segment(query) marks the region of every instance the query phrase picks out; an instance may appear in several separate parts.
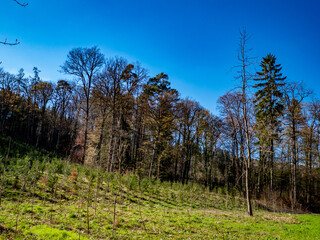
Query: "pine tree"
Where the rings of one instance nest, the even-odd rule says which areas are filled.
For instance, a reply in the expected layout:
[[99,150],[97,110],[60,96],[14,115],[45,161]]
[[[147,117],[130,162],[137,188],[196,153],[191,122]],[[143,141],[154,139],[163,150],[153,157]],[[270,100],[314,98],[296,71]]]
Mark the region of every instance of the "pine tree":
[[260,157],[260,161],[265,161],[261,158],[267,157],[269,165],[270,177],[270,196],[272,200],[273,184],[273,175],[274,149],[274,141],[278,138],[278,134],[280,130],[279,118],[283,112],[284,108],[283,99],[282,101],[283,94],[280,88],[285,85],[284,81],[287,77],[283,77],[281,72],[282,68],[280,64],[276,64],[276,56],[269,54],[263,58],[260,65],[262,69],[261,72],[257,72],[258,78],[254,79],[257,82],[254,86],[257,90],[255,94],[255,113],[258,125],[259,142],[260,148],[264,150]]
[[157,163],[157,178],[160,178],[161,158],[165,156],[168,151],[168,144],[167,144],[170,140],[174,126],[174,108],[175,104],[178,100],[178,91],[170,87],[170,83],[166,74],[162,73],[155,76],[157,77],[150,78],[148,82],[143,87],[143,92],[140,99],[145,102],[147,109],[147,115],[145,120],[150,130],[150,140],[152,140],[153,147],[152,148],[152,156],[150,164],[149,173],[149,178],[153,177],[153,170]]

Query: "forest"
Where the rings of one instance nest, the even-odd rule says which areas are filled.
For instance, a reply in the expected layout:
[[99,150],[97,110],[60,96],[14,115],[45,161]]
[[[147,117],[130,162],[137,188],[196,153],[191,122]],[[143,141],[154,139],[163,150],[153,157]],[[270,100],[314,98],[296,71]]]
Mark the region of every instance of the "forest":
[[86,48],[80,47],[71,49],[58,70],[66,74],[66,78],[51,82],[42,80],[41,69],[33,68],[33,76],[26,76],[22,67],[18,73],[10,73],[0,68],[0,131],[2,135],[54,153],[74,163],[100,169],[108,173],[135,174],[142,178],[185,184],[196,183],[213,192],[221,192],[225,194],[238,194],[246,200],[247,214],[252,215],[252,200],[265,200],[265,208],[276,210],[276,206],[284,206],[292,211],[302,211],[319,212],[320,206],[320,100],[301,82],[291,82],[286,79],[285,67],[279,63],[276,56],[270,53],[261,58],[253,58],[248,43],[249,37],[244,28],[240,33],[238,64],[235,68],[235,86],[218,99],[218,115],[212,113],[190,98],[181,98],[179,90],[171,87],[169,76],[165,72],[149,77],[149,72],[138,62],[132,63],[121,57],[106,57],[97,46]]

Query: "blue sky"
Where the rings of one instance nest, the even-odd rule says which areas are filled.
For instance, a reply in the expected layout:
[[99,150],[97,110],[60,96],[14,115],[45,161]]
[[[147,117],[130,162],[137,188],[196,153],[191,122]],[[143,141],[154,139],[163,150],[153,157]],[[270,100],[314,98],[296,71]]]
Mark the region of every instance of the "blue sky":
[[20,7],[11,0],[1,0],[0,39],[11,41],[19,40],[21,44],[13,47],[0,45],[0,53],[1,67],[10,72],[15,73],[22,67],[28,75],[32,75],[32,68],[36,65],[41,71],[40,76],[45,80],[55,81],[64,78],[72,78],[58,72],[60,66],[65,61],[67,54],[72,48],[98,46],[106,57],[122,56],[131,61],[138,61],[149,70],[151,76],[161,72],[168,74],[173,87],[177,88],[183,97],[189,96],[211,111],[216,112],[217,98],[235,86],[236,82],[233,77],[236,73],[230,69],[236,65],[240,29],[245,26],[252,36],[249,45],[253,48],[252,55],[260,59],[270,53],[274,54],[283,68],[283,73],[292,81],[304,81],[306,86],[313,89],[317,96],[320,92],[320,84],[318,71],[320,52],[320,0],[297,1],[277,0],[197,0],[192,1],[186,0],[138,0],[134,1],[120,0],[90,0],[63,0],[48,1],[38,0],[26,0],[29,4],[26,8]]

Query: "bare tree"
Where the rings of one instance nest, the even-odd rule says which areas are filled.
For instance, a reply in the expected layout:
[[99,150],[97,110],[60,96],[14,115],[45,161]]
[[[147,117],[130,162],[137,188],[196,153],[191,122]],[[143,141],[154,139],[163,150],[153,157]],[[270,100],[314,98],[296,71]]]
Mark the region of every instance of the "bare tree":
[[180,125],[180,133],[182,137],[182,143],[181,147],[182,153],[182,162],[181,171],[182,183],[188,183],[189,179],[189,175],[191,167],[192,156],[196,138],[197,126],[200,116],[203,111],[203,109],[198,102],[188,99],[184,99],[179,102],[177,107]]
[[302,112],[302,104],[303,100],[311,94],[311,91],[305,89],[302,83],[290,83],[285,86],[286,112],[286,116],[288,133],[290,140],[291,144],[292,158],[292,208],[296,207],[297,195],[297,169],[298,159],[297,155],[298,149],[297,151],[298,134],[300,133],[300,129],[305,121],[305,117]]
[[240,158],[239,151],[239,142],[241,142],[243,138],[243,126],[240,113],[241,107],[241,95],[237,92],[229,92],[219,98],[218,103],[218,108],[221,113],[221,117],[223,117],[224,126],[223,131],[224,134],[229,141],[225,141],[224,145],[228,145],[231,150],[231,154],[235,167],[235,176],[238,183],[237,185],[238,189],[242,191],[242,181],[238,181],[243,177],[242,170],[242,162],[237,160],[241,159]]
[[240,98],[238,100],[240,105],[238,109],[239,113],[235,114],[239,117],[234,119],[241,122],[233,124],[239,129],[240,135],[240,141],[237,140],[239,145],[242,158],[245,169],[245,183],[247,206],[247,211],[250,216],[253,216],[251,204],[250,182],[249,184],[250,179],[252,160],[252,143],[251,143],[253,135],[254,130],[253,117],[249,110],[251,102],[249,96],[248,91],[249,85],[249,81],[252,80],[252,75],[249,70],[250,66],[254,64],[253,59],[250,55],[251,49],[248,49],[248,42],[250,37],[244,27],[240,32],[240,37],[238,59],[239,65],[235,67],[238,68],[236,79],[240,80],[241,87]]
[[90,110],[91,105],[90,100],[94,78],[95,78],[97,73],[104,63],[104,54],[100,53],[100,49],[95,46],[91,48],[76,48],[70,51],[64,64],[60,67],[64,73],[76,76],[82,84],[81,88],[84,99],[84,103],[82,109],[84,112],[85,123],[84,126],[84,134],[83,155],[82,162],[84,162],[87,147],[88,129]]
[[313,169],[315,165],[315,161],[318,157],[317,152],[318,154],[319,144],[318,137],[319,132],[320,110],[320,101],[317,99],[313,99],[311,102],[306,104],[306,109],[305,113],[306,117],[305,123],[301,130],[301,133],[303,141],[303,145],[302,147],[304,151],[305,155],[305,195],[307,206],[310,207],[312,193],[313,191],[312,183],[314,182],[315,178],[312,173],[313,173]]
[[247,44],[249,37],[247,33],[245,27],[240,33],[240,51],[238,59],[241,64],[240,77],[242,85],[242,112],[243,116],[244,128],[246,143],[245,141],[246,149],[246,154],[244,154],[245,158],[245,167],[246,179],[245,184],[246,188],[247,210],[248,214],[251,216],[253,215],[252,210],[250,196],[249,182],[250,176],[251,161],[251,157],[252,151],[250,143],[252,138],[252,129],[249,125],[250,117],[247,110],[248,104],[248,98],[247,94],[248,82],[251,78],[251,74],[248,71],[249,66],[252,65],[252,60],[248,54],[251,49],[247,49]]

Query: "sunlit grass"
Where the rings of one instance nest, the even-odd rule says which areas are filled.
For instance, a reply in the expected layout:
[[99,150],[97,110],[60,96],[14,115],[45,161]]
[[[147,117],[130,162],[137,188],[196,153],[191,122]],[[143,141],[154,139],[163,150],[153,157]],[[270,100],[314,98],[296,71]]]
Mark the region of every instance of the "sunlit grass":
[[[100,186],[96,204],[93,198],[89,206],[89,212],[90,226],[88,235],[87,228],[87,211],[85,199],[79,200],[80,189],[85,187],[87,181],[81,181],[77,193],[73,193],[71,181],[65,183],[62,200],[58,191],[52,199],[50,192],[42,192],[41,185],[37,185],[36,196],[33,201],[31,192],[25,192],[21,204],[17,210],[16,204],[18,190],[12,189],[7,190],[1,206],[0,217],[2,239],[80,239],[96,239],[107,239],[111,238],[114,223],[114,237],[121,239],[320,239],[320,215],[298,215],[278,213],[272,213],[256,209],[254,217],[249,217],[239,205],[233,204],[226,208],[225,198],[217,194],[212,194],[206,198],[207,203],[202,199],[188,196],[186,199],[172,198],[172,193],[178,197],[180,190],[171,188],[167,189],[158,182],[158,193],[152,194],[146,191],[129,190],[122,179],[121,190],[117,199],[115,223],[113,219],[114,203],[116,182],[109,183],[110,190],[105,190],[108,186],[106,182]],[[20,212],[17,232],[15,229],[17,212]],[[46,201],[42,198],[46,193]]]
[[250,217],[245,213],[245,200],[237,193],[230,190],[228,196],[218,189],[212,192],[202,186],[191,183],[183,185],[179,183],[162,182],[154,179],[141,179],[135,174],[122,175],[114,173],[108,173],[84,166],[75,165],[54,157],[49,157],[44,153],[40,153],[33,151],[31,155],[27,155],[28,147],[24,145],[16,148],[24,149],[25,155],[12,157],[8,159],[0,156],[0,167],[6,165],[6,171],[0,171],[2,188],[1,192],[0,219],[0,239],[112,239],[261,239],[320,239],[320,216],[307,214],[301,215],[267,212],[256,207],[253,200],[254,216]]

